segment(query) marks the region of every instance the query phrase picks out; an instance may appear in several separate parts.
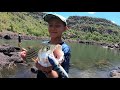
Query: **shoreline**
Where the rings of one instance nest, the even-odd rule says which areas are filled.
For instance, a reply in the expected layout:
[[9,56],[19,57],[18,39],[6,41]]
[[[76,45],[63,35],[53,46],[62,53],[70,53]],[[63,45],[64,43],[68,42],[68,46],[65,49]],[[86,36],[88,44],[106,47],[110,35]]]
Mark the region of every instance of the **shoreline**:
[[[88,40],[82,40],[78,39],[74,40],[70,39],[63,39],[63,41],[70,43],[77,43],[89,45],[96,45],[104,47],[102,48],[115,49],[120,50],[120,41],[119,43],[115,43],[101,42],[94,41],[90,40],[92,41]],[[5,32],[0,32],[0,39],[4,39],[3,40],[5,39],[8,40],[18,40],[18,33],[16,33],[9,31],[3,31]],[[39,37],[30,35],[20,34],[21,38],[21,40],[49,40],[49,37]]]
[[[96,72],[96,73],[92,74],[93,72],[86,70],[86,71],[77,70],[77,67],[76,70],[77,70],[76,72],[76,76],[73,75],[72,73],[75,73],[71,71],[70,73],[70,75],[73,78],[76,77],[76,78],[93,78],[94,75],[96,78],[101,78],[101,77],[104,78],[105,77],[105,78],[110,78],[110,77],[107,77],[107,75],[109,75],[109,72],[105,71],[106,72],[100,71],[100,72]],[[75,43],[82,43],[82,44],[87,44],[87,45],[102,45],[105,46],[106,45],[106,43],[96,43],[96,42],[89,42],[89,41],[64,40],[65,42],[75,42]],[[11,49],[11,47],[13,48],[13,47],[17,49],[20,49],[13,46],[6,46],[4,48],[9,47],[7,48],[8,49],[10,48]],[[48,38],[43,38],[43,40],[47,40]],[[77,71],[80,71],[80,73],[77,72]],[[14,53],[12,53],[14,57]],[[102,73],[104,73],[104,75],[102,75]],[[72,70],[75,68],[71,69]],[[107,45],[109,45],[108,43]],[[8,55],[9,53],[7,53]],[[19,55],[17,55],[18,57]],[[1,49],[2,49],[2,46]],[[16,50],[15,50],[16,53]],[[93,75],[93,76],[90,75]],[[99,75],[99,74],[101,74]],[[8,51],[9,51],[9,50]],[[18,51],[19,51],[19,50]],[[5,54],[6,54],[6,53]],[[11,54],[11,53],[10,54]],[[3,55],[2,55],[3,56]],[[15,55],[16,56],[16,55]],[[8,57],[9,58],[9,57]],[[20,58],[20,57],[19,57]],[[15,59],[15,58],[14,58]],[[7,60],[7,59],[6,59]],[[18,60],[18,59],[17,59]],[[15,61],[15,60],[14,60]],[[18,61],[19,62],[19,61]],[[98,76],[97,75],[98,75]],[[112,77],[111,78],[112,78]]]
[[[112,49],[119,50],[120,52],[120,43],[114,43],[100,42],[93,41],[81,40],[76,40],[66,39],[68,40],[63,40],[64,42],[69,43],[75,43],[89,45],[93,45],[102,46],[103,48]],[[32,36],[34,37],[28,36],[29,37],[25,36],[22,36],[22,40],[49,40],[49,38],[45,37],[36,37]],[[12,38],[14,39],[8,39],[11,40],[17,40],[17,38]],[[5,40],[7,39],[1,38],[0,39]]]

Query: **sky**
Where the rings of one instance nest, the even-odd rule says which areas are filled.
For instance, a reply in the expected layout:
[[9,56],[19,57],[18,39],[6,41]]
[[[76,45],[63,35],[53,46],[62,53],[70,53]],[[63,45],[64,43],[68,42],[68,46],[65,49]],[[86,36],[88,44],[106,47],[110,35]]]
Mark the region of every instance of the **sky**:
[[120,25],[120,12],[46,12],[48,13],[52,13],[61,15],[65,17],[66,18],[68,18],[70,16],[87,16],[99,18],[103,18],[109,20],[118,25]]

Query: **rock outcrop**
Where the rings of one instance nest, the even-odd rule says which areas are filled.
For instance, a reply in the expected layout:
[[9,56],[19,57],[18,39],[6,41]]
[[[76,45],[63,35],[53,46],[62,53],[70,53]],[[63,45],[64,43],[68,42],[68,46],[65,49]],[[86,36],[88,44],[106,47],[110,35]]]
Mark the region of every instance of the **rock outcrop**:
[[20,48],[13,46],[9,45],[5,44],[7,45],[0,45],[0,69],[2,69],[4,67],[10,67],[11,64],[11,66],[14,65],[16,63],[22,63],[24,61],[21,57],[19,51],[20,53]]
[[120,78],[120,67],[117,68],[113,70],[111,70],[109,74],[110,78]]

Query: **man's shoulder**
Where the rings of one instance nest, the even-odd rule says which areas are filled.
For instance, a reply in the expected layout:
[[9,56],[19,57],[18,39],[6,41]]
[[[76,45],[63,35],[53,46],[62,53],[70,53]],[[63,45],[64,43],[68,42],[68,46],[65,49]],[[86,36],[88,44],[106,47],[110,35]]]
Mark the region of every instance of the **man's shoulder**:
[[71,52],[70,51],[70,46],[66,43],[64,42],[62,45],[62,49],[64,52],[65,53]]
[[70,47],[67,43],[63,42],[62,47],[64,48],[68,47],[66,48],[70,48]]

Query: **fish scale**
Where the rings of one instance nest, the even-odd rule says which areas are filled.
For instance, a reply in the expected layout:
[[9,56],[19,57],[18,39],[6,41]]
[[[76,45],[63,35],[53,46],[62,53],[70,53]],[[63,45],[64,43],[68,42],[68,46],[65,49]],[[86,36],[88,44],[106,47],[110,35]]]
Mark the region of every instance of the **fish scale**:
[[39,49],[43,48],[41,46],[39,47],[33,47],[28,49],[27,52],[26,58],[26,62],[31,62],[32,60],[32,58],[37,58]]
[[26,57],[26,62],[30,62],[33,61],[32,58],[37,58],[38,56],[38,52],[40,51],[41,52],[49,50],[51,48],[47,45],[42,45],[41,47],[41,45],[37,47],[33,47],[29,49],[28,49]]
[[[26,60],[28,61],[32,61],[32,58],[34,58],[38,57],[40,60],[40,54],[43,52],[47,52],[49,49],[52,56],[52,53],[55,47],[54,45],[48,46],[50,45],[45,45],[39,48],[38,47],[29,49],[27,52]],[[59,62],[55,60],[55,58],[52,59],[48,57],[49,59],[48,60],[53,67],[54,70],[58,72],[57,73],[61,75],[63,79],[64,78],[69,78],[68,74],[67,73],[64,69],[59,63]]]

